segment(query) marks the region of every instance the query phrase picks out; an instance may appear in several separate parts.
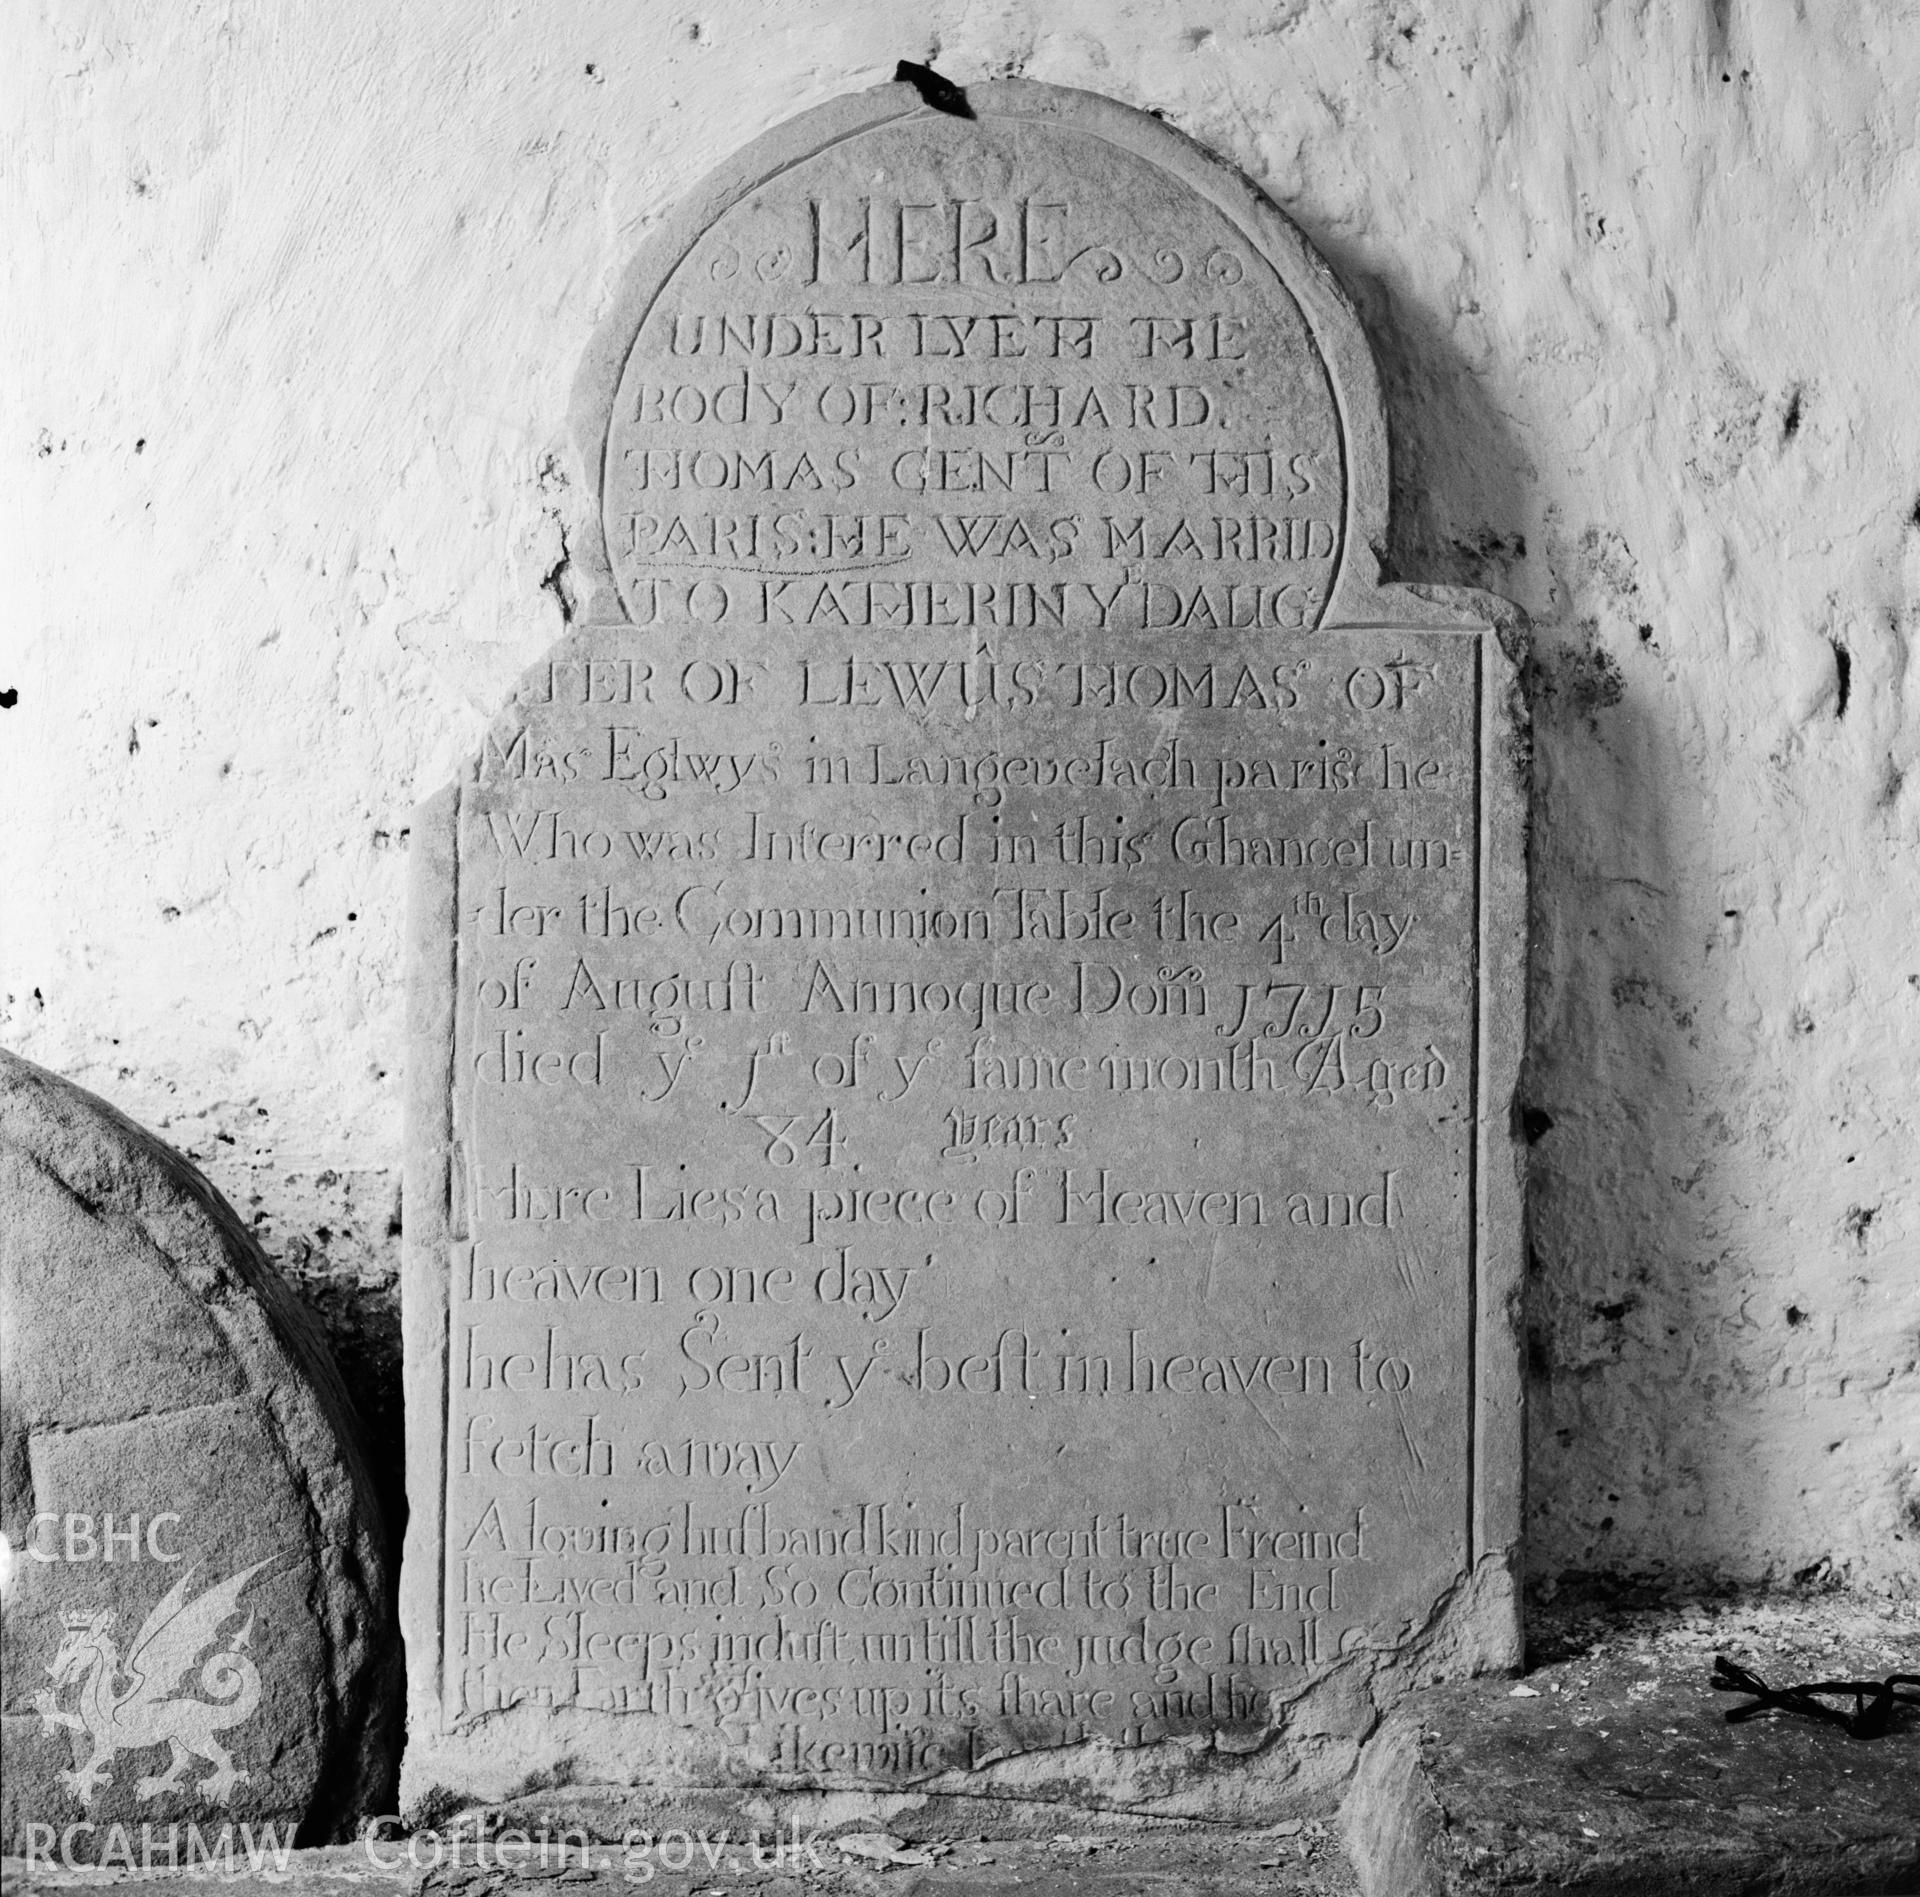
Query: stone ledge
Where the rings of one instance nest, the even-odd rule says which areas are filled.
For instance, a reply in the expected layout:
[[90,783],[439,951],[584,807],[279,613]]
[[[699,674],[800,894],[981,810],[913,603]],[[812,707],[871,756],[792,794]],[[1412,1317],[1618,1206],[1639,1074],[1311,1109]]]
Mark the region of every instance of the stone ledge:
[[1843,1626],[1802,1605],[1761,1613],[1703,1608],[1638,1629],[1619,1622],[1583,1655],[1536,1668],[1524,1681],[1488,1681],[1426,1693],[1402,1707],[1369,1745],[1342,1814],[1350,1853],[1366,1897],[1446,1897],[1518,1889],[1596,1897],[1709,1897],[1920,1892],[1920,1715],[1908,1710],[1882,1739],[1857,1742],[1839,1728],[1775,1713],[1730,1726],[1726,1711],[1747,1702],[1708,1685],[1712,1654],[1723,1651],[1778,1686],[1819,1678],[1872,1678],[1920,1668],[1920,1642],[1911,1616],[1850,1617]]

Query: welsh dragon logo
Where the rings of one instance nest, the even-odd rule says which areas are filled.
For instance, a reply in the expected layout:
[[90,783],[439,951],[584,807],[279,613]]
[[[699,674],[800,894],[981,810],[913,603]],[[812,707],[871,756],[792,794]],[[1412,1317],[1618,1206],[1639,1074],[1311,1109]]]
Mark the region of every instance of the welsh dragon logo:
[[[61,1710],[57,1691],[40,1691],[32,1701],[45,1730],[70,1730],[91,1743],[91,1757],[57,1778],[86,1805],[111,1776],[106,1767],[117,1753],[169,1745],[172,1757],[165,1772],[139,1777],[135,1794],[144,1801],[177,1789],[191,1759],[198,1757],[214,1767],[198,1788],[222,1804],[230,1802],[234,1787],[250,1778],[213,1735],[243,1723],[256,1710],[261,1690],[260,1674],[248,1654],[254,1615],[224,1641],[217,1641],[223,1626],[239,1614],[239,1595],[272,1556],[187,1600],[187,1589],[197,1568],[189,1566],[147,1616],[123,1662],[112,1636],[113,1611],[67,1612],[64,1637],[47,1670],[58,1690],[78,1681],[77,1710]],[[170,1696],[205,1654],[197,1682],[206,1699]]]

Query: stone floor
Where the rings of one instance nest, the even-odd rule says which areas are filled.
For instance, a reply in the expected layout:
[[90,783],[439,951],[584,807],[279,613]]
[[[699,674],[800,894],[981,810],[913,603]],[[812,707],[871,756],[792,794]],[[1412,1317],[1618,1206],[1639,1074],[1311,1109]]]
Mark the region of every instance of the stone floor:
[[[1133,1892],[1206,1897],[1357,1897],[1358,1888],[1332,1823],[1296,1821],[1262,1831],[1234,1833],[1171,1825],[1124,1837],[1065,1833],[1051,1840],[941,1842],[923,1848],[883,1833],[852,1833],[786,1854],[781,1862],[757,1865],[747,1846],[709,1838],[705,1849],[667,1836],[660,1851],[623,1858],[618,1848],[596,1848],[587,1867],[578,1846],[542,1866],[537,1859],[506,1874],[470,1863],[432,1866],[424,1849],[420,1866],[407,1865],[405,1841],[380,1848],[381,1857],[401,1859],[394,1869],[377,1869],[359,1846],[295,1852],[285,1870],[219,1880],[222,1890],[288,1897],[438,1897],[532,1897],[533,1893],[586,1897],[645,1891],[652,1897],[738,1897],[804,1892],[809,1897],[969,1897],[1027,1892],[1043,1897],[1130,1897]],[[27,1878],[19,1860],[8,1860],[7,1894],[113,1883],[117,1897],[181,1888],[183,1876],[58,1871]],[[684,1850],[693,1853],[693,1866],[678,1868]],[[763,1858],[774,1856],[770,1838],[760,1847]]]

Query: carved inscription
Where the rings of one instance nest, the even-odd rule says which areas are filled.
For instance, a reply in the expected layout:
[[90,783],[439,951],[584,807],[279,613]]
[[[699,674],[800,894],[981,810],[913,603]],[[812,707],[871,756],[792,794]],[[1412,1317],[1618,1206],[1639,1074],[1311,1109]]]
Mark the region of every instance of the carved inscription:
[[1020,650],[1017,688],[931,710],[845,681],[919,676],[946,661],[773,637],[660,631],[589,636],[532,678],[463,803],[460,883],[467,1224],[452,1297],[445,1611],[452,1716],[526,1702],[646,1712],[715,1730],[772,1769],[917,1775],[1035,1742],[1259,1727],[1268,1693],[1394,1633],[1460,1546],[1473,988],[1475,647],[1450,636],[1395,633],[1292,648],[1221,636],[1187,662],[1177,725],[1132,700],[1128,680],[1175,670],[1146,632]]
[[1323,627],[1347,532],[1345,448],[1328,368],[1274,264],[1222,211],[1127,152],[1036,125],[919,119],[870,131],[740,197],[667,270],[617,379],[603,465],[606,554],[629,623],[579,630],[525,681],[460,797],[440,1615],[442,1716],[450,1728],[519,1706],[652,1716],[777,1775],[912,1779],[1042,1746],[1208,1732],[1248,1745],[1270,1727],[1270,1697],[1408,1635],[1467,1564],[1480,878],[1481,641],[1452,632]]
[[[913,633],[965,631],[995,636],[1154,628],[1181,649],[1235,630],[1297,632],[1319,624],[1341,549],[1346,482],[1333,392],[1299,309],[1271,266],[1228,219],[1130,154],[1098,147],[1093,168],[1064,168],[1038,151],[919,125],[870,132],[842,162],[805,167],[757,192],[700,236],[647,314],[614,400],[605,466],[608,555],[634,623]],[[1024,697],[1034,676],[1013,651],[893,673],[877,649],[810,674],[811,702]],[[1093,678],[1088,690],[1153,691],[1153,681]],[[1219,689],[1272,692],[1269,672]],[[1167,678],[1167,709],[1187,689]]]

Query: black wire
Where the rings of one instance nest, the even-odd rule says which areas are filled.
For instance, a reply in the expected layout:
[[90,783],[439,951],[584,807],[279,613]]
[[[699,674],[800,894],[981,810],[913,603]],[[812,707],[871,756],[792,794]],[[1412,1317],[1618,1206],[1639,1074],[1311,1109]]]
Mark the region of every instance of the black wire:
[[[1759,1676],[1723,1656],[1716,1656],[1711,1681],[1713,1689],[1754,1695],[1754,1703],[1729,1710],[1724,1717],[1730,1724],[1743,1722],[1769,1710],[1780,1710],[1839,1726],[1855,1738],[1870,1740],[1890,1730],[1897,1705],[1920,1705],[1920,1691],[1901,1691],[1903,1687],[1920,1689],[1920,1674],[1891,1674],[1882,1681],[1820,1681],[1773,1689]],[[1821,1696],[1852,1697],[1855,1704],[1851,1713],[1822,1703]]]

